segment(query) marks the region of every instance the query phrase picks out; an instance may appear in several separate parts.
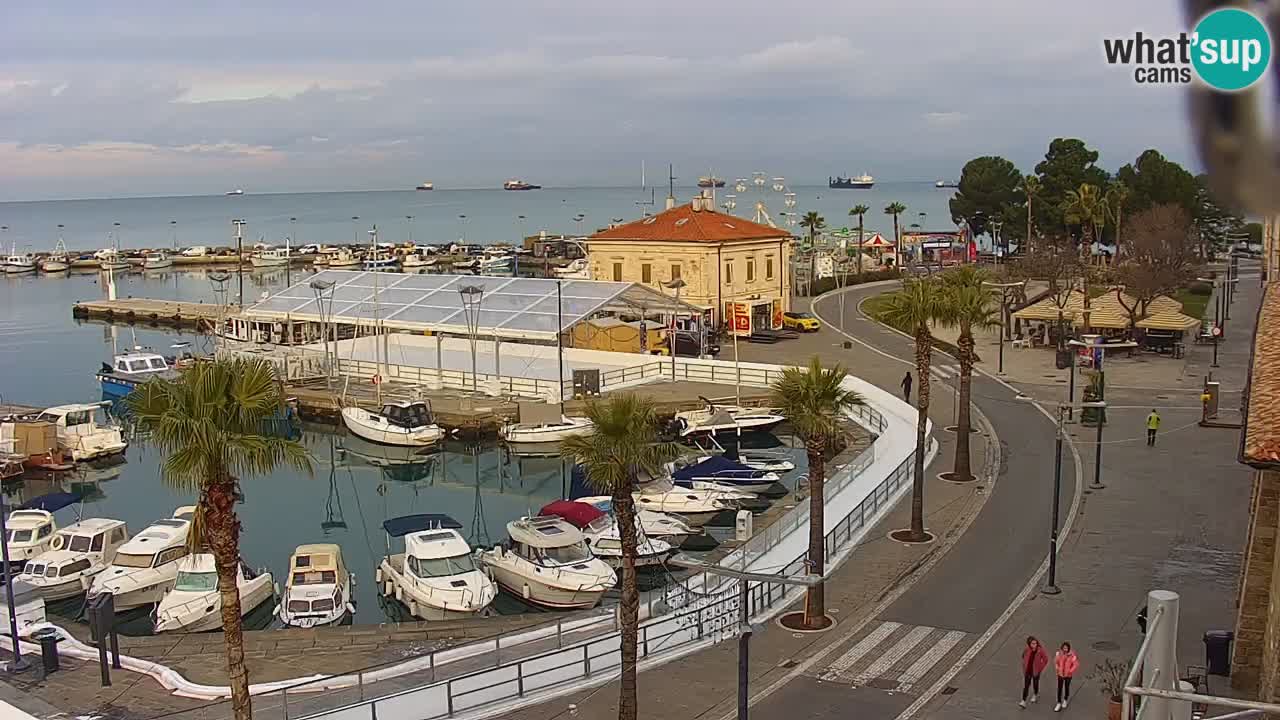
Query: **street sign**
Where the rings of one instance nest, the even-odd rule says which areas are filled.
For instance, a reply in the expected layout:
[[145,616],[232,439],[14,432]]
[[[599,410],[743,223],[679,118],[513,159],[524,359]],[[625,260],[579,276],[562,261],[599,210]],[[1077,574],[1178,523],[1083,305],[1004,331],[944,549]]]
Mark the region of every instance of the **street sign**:
[[1211,330],[1212,336],[1216,337],[1220,337],[1222,334],[1222,328],[1219,326],[1214,326]]

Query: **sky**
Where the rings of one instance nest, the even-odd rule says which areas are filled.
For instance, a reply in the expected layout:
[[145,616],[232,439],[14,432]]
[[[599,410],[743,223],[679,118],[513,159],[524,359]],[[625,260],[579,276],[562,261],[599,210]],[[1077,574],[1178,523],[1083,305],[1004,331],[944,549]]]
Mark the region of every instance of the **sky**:
[[524,0],[520,2],[278,0],[268,3],[152,1],[16,0],[0,3],[0,200],[218,193],[238,186],[249,192],[402,189],[430,179],[439,187],[494,187],[512,176],[552,186],[621,186],[638,184],[642,159],[655,177],[671,162],[687,176],[712,172],[733,178],[761,169],[798,185],[823,182],[828,175],[869,172],[882,180],[955,178],[966,159],[985,154],[1004,155],[1029,172],[1053,136],[1079,136],[1102,153],[1101,164],[1113,170],[1150,146],[1193,166],[1182,86],[1138,86],[1128,70],[1105,64],[1102,38],[1176,32],[1186,25],[1174,0],[1078,0],[1066,4],[1017,0],[861,0],[857,2]]

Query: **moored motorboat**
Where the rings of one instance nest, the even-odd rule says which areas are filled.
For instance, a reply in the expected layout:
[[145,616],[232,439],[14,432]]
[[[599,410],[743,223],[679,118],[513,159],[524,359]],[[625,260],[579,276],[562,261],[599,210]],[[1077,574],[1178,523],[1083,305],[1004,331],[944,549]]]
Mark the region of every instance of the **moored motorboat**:
[[691,527],[700,528],[723,511],[740,509],[740,501],[757,499],[752,493],[720,489],[675,487],[670,481],[655,481],[644,485],[633,495],[637,508],[673,514],[684,520]]
[[[636,508],[636,518],[644,535],[662,539],[674,546],[679,546],[688,536],[700,534],[702,531],[692,527],[683,520],[672,514]],[[575,499],[579,502],[587,503],[604,512],[612,513],[613,501],[611,496],[586,496]]]
[[158,354],[139,351],[115,355],[112,364],[103,363],[101,370],[95,376],[99,381],[104,398],[121,398],[126,396],[138,386],[153,378],[172,379],[177,378],[177,371],[172,368],[164,357]]
[[68,599],[83,594],[92,577],[103,571],[115,557],[117,550],[130,538],[124,521],[102,518],[89,518],[57,530],[52,539],[48,550],[28,561],[19,577],[36,589],[46,602]]
[[291,254],[289,248],[272,248],[264,249],[254,253],[250,258],[251,265],[256,268],[273,267],[279,267],[288,265],[291,261]]
[[504,425],[498,433],[505,442],[522,445],[544,443],[556,443],[571,437],[590,434],[594,431],[594,426],[589,418],[562,416],[559,421],[546,422],[514,423]]
[[41,412],[35,419],[55,424],[59,448],[70,453],[73,461],[82,462],[123,453],[128,445],[118,427],[98,423],[96,416],[109,402],[86,404],[73,404],[50,407]]
[[65,272],[69,271],[71,264],[65,245],[62,239],[59,240],[52,253],[40,261],[39,266],[41,271],[47,274],[52,274]]
[[361,261],[359,257],[346,248],[342,248],[328,255],[328,267],[335,268],[341,268],[354,267],[360,265]]
[[376,413],[357,407],[344,407],[341,412],[344,424],[350,432],[366,440],[387,445],[422,447],[433,445],[442,439],[443,431],[434,422],[429,404],[424,401],[392,401],[384,404],[381,413]]
[[176,509],[172,517],[158,520],[118,548],[114,558],[104,570],[94,576],[88,586],[87,593],[90,597],[102,592],[112,592],[116,613],[158,603],[175,582],[180,560],[188,554],[186,541],[191,519],[195,510],[194,506],[184,506]]
[[144,255],[143,268],[147,270],[165,269],[174,266],[174,260],[165,251],[161,250]]
[[[383,525],[388,541],[388,552],[377,569],[376,580],[381,594],[404,604],[412,617],[430,621],[466,619],[485,613],[496,595],[496,587],[487,574],[476,566],[472,549],[458,531],[462,524],[444,514],[418,514],[389,519]],[[392,553],[392,538],[403,538],[403,552]]]
[[29,252],[25,253],[18,253],[15,247],[5,259],[4,264],[4,272],[7,274],[20,274],[34,272],[37,268],[37,261],[35,255]]
[[[558,517],[580,529],[593,554],[607,563],[616,570],[622,567],[623,558],[619,523],[615,516],[585,502],[569,500],[558,500],[543,506],[538,515]],[[661,566],[675,551],[671,544],[665,540],[644,534],[641,522],[636,518],[636,548],[635,567]]]
[[[221,613],[221,594],[218,587],[218,577],[214,556],[209,553],[197,553],[178,560],[177,575],[173,586],[160,601],[154,612],[154,628],[156,633],[175,632],[203,632],[221,629],[223,625]],[[275,587],[270,572],[252,570],[241,562],[237,569],[237,586],[242,617],[275,597]]]
[[780,480],[780,476],[774,472],[754,469],[733,461],[720,455],[713,455],[696,462],[672,469],[672,482],[677,486],[690,488],[709,487],[706,483],[751,493],[758,493],[767,490]]
[[616,574],[609,565],[592,554],[581,531],[558,517],[525,518],[507,523],[508,540],[480,554],[481,561],[501,588],[514,596],[534,605],[555,609],[582,609],[594,607],[606,592],[616,584]]
[[26,562],[50,549],[54,533],[57,528],[56,522],[51,511],[40,509],[15,509],[8,514],[6,522],[9,562],[15,569],[23,567]]
[[355,609],[352,590],[355,579],[346,569],[340,546],[329,543],[299,545],[289,560],[289,576],[276,613],[283,624],[290,627],[310,628],[341,624],[349,620]]
[[780,414],[766,408],[751,408],[729,405],[719,406],[703,398],[706,404],[703,409],[678,412],[674,415],[681,437],[700,435],[724,433],[762,432],[770,430],[785,422],[786,418]]
[[96,252],[99,262],[99,268],[104,271],[122,271],[130,269],[131,265],[126,256],[122,255],[117,248],[110,248]]

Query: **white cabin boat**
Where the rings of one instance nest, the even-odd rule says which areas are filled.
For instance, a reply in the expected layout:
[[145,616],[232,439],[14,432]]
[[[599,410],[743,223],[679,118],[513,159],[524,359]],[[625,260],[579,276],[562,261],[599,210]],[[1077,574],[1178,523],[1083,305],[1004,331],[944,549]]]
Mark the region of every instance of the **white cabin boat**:
[[399,446],[422,447],[433,445],[442,439],[443,431],[434,423],[429,404],[423,401],[397,401],[384,404],[380,414],[357,407],[344,407],[341,412],[344,423],[348,430],[357,436],[375,443]]
[[15,249],[5,258],[4,267],[5,274],[21,274],[30,272],[34,272],[37,268],[37,261],[35,255],[29,252],[25,253],[17,253]]
[[362,263],[363,269],[373,271],[391,271],[395,270],[399,262],[398,258],[392,250],[379,247],[365,254]]
[[143,268],[147,270],[152,270],[168,268],[174,266],[174,260],[164,250],[151,253],[144,255]]
[[184,506],[177,509],[172,517],[157,520],[119,548],[109,565],[101,572],[94,576],[88,588],[88,595],[92,596],[102,592],[113,592],[114,606],[117,613],[158,603],[175,584],[180,560],[188,555],[186,543],[191,518],[195,510],[194,506]]
[[559,421],[542,423],[516,423],[504,425],[500,431],[501,438],[508,443],[519,444],[556,443],[571,437],[590,434],[594,431],[594,424],[587,418],[562,416]]
[[606,592],[617,583],[617,575],[607,563],[593,555],[581,531],[558,517],[520,518],[507,524],[509,540],[481,554],[481,561],[501,588],[531,604],[557,609],[582,609],[594,607]]
[[[383,523],[388,539],[388,552],[377,569],[376,580],[381,594],[404,604],[413,617],[430,621],[466,619],[485,613],[496,595],[496,587],[488,575],[476,566],[472,549],[459,533],[460,523],[445,515],[424,514],[393,518]],[[403,538],[404,552],[391,553],[391,538]]]
[[14,509],[7,515],[6,526],[8,534],[8,549],[10,562],[15,568],[22,567],[26,562],[50,549],[54,533],[57,528],[55,519],[50,511],[37,509]]
[[692,488],[675,487],[668,481],[659,481],[646,484],[632,496],[638,509],[677,515],[691,527],[700,528],[723,510],[738,510],[738,500],[755,499],[755,495],[751,493],[724,489]]
[[[221,613],[221,595],[218,588],[218,577],[214,556],[208,552],[183,557],[179,562],[175,583],[156,607],[154,619],[156,633],[175,632],[203,632],[221,629],[223,625]],[[256,572],[239,563],[237,581],[242,617],[266,602],[273,600],[275,589],[271,574],[265,571]]]
[[339,268],[354,267],[360,265],[361,261],[359,257],[348,249],[342,248],[328,255],[328,266],[332,268]]
[[59,273],[69,271],[71,262],[63,241],[60,238],[52,253],[39,262],[39,266],[41,271],[48,274]]
[[347,572],[339,545],[326,543],[299,545],[289,560],[289,576],[279,605],[276,611],[278,617],[285,626],[307,628],[341,624],[348,619],[354,611],[352,588],[355,578]]
[[291,256],[289,248],[273,248],[260,250],[252,255],[250,259],[251,264],[254,268],[287,266],[290,262]]
[[583,258],[578,258],[573,260],[566,266],[557,268],[553,271],[557,277],[567,279],[589,279],[589,266],[587,260]]
[[114,248],[109,248],[95,253],[99,260],[99,266],[102,271],[117,271],[128,270],[131,266],[127,258]]
[[81,462],[123,453],[127,446],[118,427],[98,423],[96,415],[107,403],[73,404],[51,407],[41,412],[37,419],[54,423],[60,448],[70,453],[74,461]]
[[437,264],[436,258],[427,258],[419,251],[415,251],[402,255],[401,262],[401,266],[406,269],[431,267]]
[[153,378],[174,379],[179,375],[162,355],[138,351],[114,355],[112,364],[103,363],[102,367],[96,375],[105,398],[124,398],[139,385]]
[[[567,500],[557,500],[540,509],[540,516],[551,516],[558,517],[575,526],[581,531],[593,554],[607,563],[616,570],[622,567],[623,557],[619,523],[615,516],[586,502]],[[643,531],[640,521],[636,518],[636,568],[662,565],[674,551],[672,545],[664,540],[647,536]]]
[[68,599],[83,594],[90,579],[105,569],[114,558],[118,549],[130,538],[124,521],[101,518],[89,518],[57,530],[47,551],[28,561],[19,577],[36,589],[46,602]]
[[785,417],[769,409],[757,408],[748,408],[730,405],[718,406],[704,398],[706,406],[700,410],[678,412],[675,416],[682,437],[723,433],[763,432],[773,429],[785,421]]
[[[692,527],[683,520],[672,514],[636,508],[635,515],[640,527],[645,536],[659,538],[674,546],[679,546],[688,536],[700,534],[702,531]],[[589,504],[605,513],[612,513],[613,501],[611,496],[587,496],[578,498],[575,501]]]

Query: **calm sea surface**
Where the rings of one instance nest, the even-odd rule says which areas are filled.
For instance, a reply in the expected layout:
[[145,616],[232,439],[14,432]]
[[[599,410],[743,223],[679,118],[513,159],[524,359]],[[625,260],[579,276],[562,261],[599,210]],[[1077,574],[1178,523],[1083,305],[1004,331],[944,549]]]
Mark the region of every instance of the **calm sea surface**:
[[[645,208],[636,203],[649,197],[637,188],[547,189],[534,191],[472,190],[395,191],[209,196],[0,203],[0,225],[9,226],[0,236],[5,252],[11,245],[40,252],[55,247],[61,226],[66,245],[73,250],[91,250],[109,246],[108,233],[117,229],[122,248],[151,248],[190,245],[234,246],[231,219],[246,219],[245,241],[281,244],[287,235],[297,243],[334,243],[367,242],[366,230],[376,222],[385,241],[400,242],[412,237],[417,242],[442,243],[461,239],[482,244],[513,242],[544,229],[552,233],[588,234],[612,221],[637,219]],[[865,228],[891,234],[893,220],[880,211],[895,200],[908,206],[901,224],[919,223],[931,230],[954,229],[946,203],[953,191],[915,182],[878,184],[869,190],[834,190],[824,187],[795,187],[797,212],[818,211],[833,229],[858,225],[847,211],[857,203],[870,205]],[[757,192],[752,189],[738,195],[735,214],[752,218]],[[781,194],[766,191],[766,205],[781,227],[785,208]],[[676,187],[677,200],[684,203],[696,192],[696,188]],[[662,208],[666,189],[657,190],[657,210]],[[732,188],[716,190],[720,202]]]
[[[246,564],[271,569],[280,584],[290,551],[301,543],[328,541],[341,544],[348,567],[356,574],[357,623],[378,623],[397,613],[380,605],[372,573],[387,546],[381,523],[388,518],[419,512],[445,512],[459,521],[472,545],[490,545],[505,538],[505,523],[562,497],[568,489],[569,468],[558,458],[515,457],[500,448],[447,443],[441,452],[425,458],[406,457],[395,450],[371,445],[334,428],[308,426],[301,436],[316,464],[311,476],[287,470],[243,481],[246,500],[238,509],[244,526],[242,548]],[[0,402],[41,407],[102,399],[93,373],[118,349],[140,344],[166,354],[212,350],[207,338],[143,326],[112,328],[101,324],[76,322],[70,314],[74,300],[105,297],[105,275],[92,271],[63,277],[0,275]],[[161,457],[142,440],[135,439],[126,453],[127,463],[106,470],[70,473],[54,477],[26,477],[4,487],[8,502],[16,503],[48,492],[78,490],[86,494],[82,515],[123,519],[134,533],[195,498],[166,485],[161,476]],[[130,272],[116,277],[118,295],[212,302],[213,292],[204,270]],[[307,270],[245,271],[245,297],[249,299],[305,277]],[[496,606],[501,613],[527,611],[519,602],[505,598]],[[74,507],[56,513],[62,526],[76,520]],[[148,623],[144,617],[129,623],[129,632],[146,632]],[[788,450],[800,467],[804,465],[803,450]],[[184,204],[203,199],[181,199],[154,202]],[[270,619],[264,611],[251,618],[261,624]],[[799,469],[783,479],[792,486]],[[784,435],[779,441],[790,447],[795,443]],[[79,611],[75,607],[56,609],[66,614]],[[142,201],[102,201],[127,205]]]

